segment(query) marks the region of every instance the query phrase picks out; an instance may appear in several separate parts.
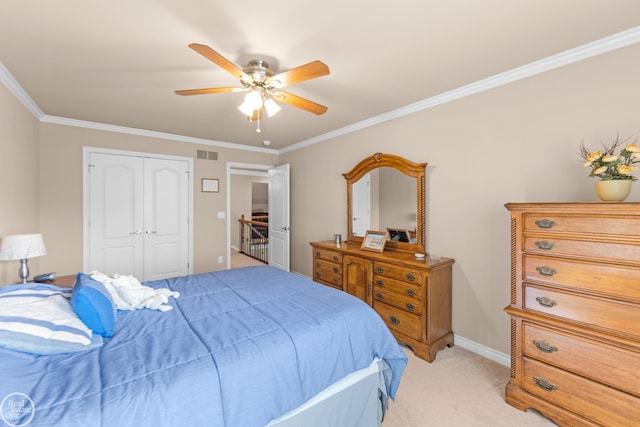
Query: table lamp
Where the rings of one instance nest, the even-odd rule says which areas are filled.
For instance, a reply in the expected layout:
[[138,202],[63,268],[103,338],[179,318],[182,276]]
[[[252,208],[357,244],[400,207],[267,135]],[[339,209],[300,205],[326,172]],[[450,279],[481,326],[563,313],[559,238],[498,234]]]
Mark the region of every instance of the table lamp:
[[17,260],[21,260],[21,265],[19,271],[19,276],[23,284],[27,283],[27,279],[29,275],[29,271],[27,259],[46,255],[46,249],[41,234],[23,234],[19,235],[8,235],[3,237],[0,246],[0,260],[4,261]]

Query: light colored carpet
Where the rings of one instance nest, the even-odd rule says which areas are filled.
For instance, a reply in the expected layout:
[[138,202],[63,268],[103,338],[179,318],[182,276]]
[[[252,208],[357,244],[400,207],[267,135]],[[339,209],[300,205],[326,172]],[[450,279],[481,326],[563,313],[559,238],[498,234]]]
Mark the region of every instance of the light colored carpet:
[[555,424],[534,410],[521,411],[504,402],[504,389],[509,379],[510,372],[509,368],[457,346],[439,351],[435,361],[430,363],[418,358],[408,348],[404,349],[409,361],[401,382],[395,401],[390,402],[382,427],[423,427],[430,426],[479,427],[484,426],[525,427],[554,426]]

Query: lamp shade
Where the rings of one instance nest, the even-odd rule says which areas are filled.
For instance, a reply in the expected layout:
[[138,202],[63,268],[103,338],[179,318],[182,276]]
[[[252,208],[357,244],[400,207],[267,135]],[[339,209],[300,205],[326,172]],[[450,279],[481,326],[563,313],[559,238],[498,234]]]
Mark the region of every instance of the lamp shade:
[[19,260],[32,258],[46,255],[46,249],[41,234],[23,234],[19,235],[8,235],[3,237],[0,246],[0,260],[6,261],[11,260]]

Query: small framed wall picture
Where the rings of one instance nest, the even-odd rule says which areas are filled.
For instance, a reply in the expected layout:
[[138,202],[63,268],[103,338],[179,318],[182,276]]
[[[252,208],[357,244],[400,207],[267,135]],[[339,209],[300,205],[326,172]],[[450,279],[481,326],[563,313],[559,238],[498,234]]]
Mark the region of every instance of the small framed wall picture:
[[362,242],[361,249],[373,251],[382,253],[384,249],[385,244],[389,237],[389,233],[385,231],[380,231],[368,230],[365,235]]
[[215,193],[219,192],[219,179],[202,178],[201,183],[201,191],[204,192],[215,192]]

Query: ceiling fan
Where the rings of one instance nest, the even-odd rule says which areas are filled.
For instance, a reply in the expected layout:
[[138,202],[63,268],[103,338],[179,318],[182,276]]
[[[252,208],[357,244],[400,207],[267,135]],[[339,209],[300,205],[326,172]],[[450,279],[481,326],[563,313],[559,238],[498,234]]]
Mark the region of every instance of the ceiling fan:
[[248,91],[243,103],[239,108],[247,117],[251,121],[261,119],[263,108],[270,118],[282,108],[274,101],[282,102],[321,116],[327,111],[327,107],[303,98],[281,90],[281,88],[329,74],[329,68],[323,63],[317,60],[277,74],[273,72],[265,61],[256,59],[249,62],[248,66],[242,68],[236,65],[206,45],[191,43],[189,47],[211,61],[238,78],[243,87],[222,87],[182,90],[175,90],[176,94],[186,96],[193,95]]

